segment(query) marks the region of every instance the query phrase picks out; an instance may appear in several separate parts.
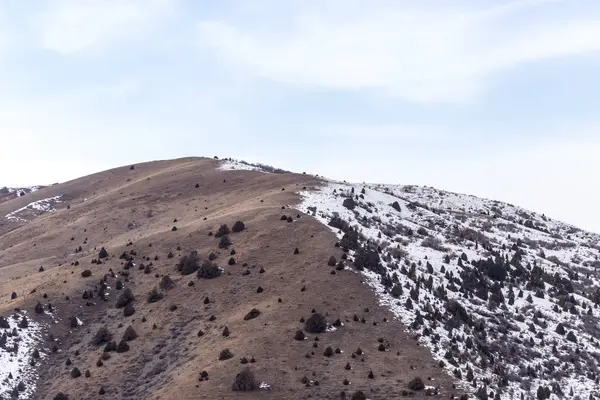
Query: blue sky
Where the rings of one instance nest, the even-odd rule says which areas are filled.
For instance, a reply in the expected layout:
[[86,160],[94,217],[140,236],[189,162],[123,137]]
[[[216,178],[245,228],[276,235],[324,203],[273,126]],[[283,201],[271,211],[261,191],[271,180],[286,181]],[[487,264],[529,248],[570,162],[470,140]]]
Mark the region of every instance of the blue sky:
[[435,1],[373,0],[188,0],[31,0],[0,2],[0,186],[59,182],[111,167],[143,161],[196,155],[234,157],[347,180],[427,185],[512,202],[600,232],[598,172],[600,168],[600,3],[596,0]]

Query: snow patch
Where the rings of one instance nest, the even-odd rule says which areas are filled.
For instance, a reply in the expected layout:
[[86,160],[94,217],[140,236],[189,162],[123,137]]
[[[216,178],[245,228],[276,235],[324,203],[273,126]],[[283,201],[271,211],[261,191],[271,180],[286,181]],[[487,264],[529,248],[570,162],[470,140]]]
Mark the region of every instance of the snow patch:
[[56,211],[55,204],[61,201],[62,196],[55,196],[49,198],[43,199],[30,203],[23,207],[10,213],[5,215],[5,218],[9,220],[27,221],[19,215],[27,211],[34,211],[40,213],[52,212]]
[[[24,311],[19,311],[4,320],[8,323],[9,328],[0,328],[0,343],[6,342],[0,348],[0,398],[10,397],[10,393],[22,382],[25,385],[23,391],[20,391],[20,398],[30,398],[33,394],[36,387],[37,375],[35,368],[29,364],[33,358],[32,354],[36,348],[41,347],[42,341],[42,325],[35,322],[28,318],[28,314]],[[40,359],[34,360],[37,364],[47,356],[41,351],[39,351]],[[24,317],[27,319],[27,327],[20,328],[19,326]],[[12,374],[12,379],[8,377]]]

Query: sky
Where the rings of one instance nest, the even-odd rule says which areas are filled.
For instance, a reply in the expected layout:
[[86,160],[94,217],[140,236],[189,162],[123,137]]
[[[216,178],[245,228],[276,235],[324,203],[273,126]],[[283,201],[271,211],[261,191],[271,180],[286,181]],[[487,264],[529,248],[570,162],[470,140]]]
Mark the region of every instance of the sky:
[[231,157],[342,180],[425,185],[510,202],[600,233],[600,182],[600,3],[596,0],[455,0],[451,1],[363,0],[0,0],[0,186],[48,184],[127,164],[189,156]]

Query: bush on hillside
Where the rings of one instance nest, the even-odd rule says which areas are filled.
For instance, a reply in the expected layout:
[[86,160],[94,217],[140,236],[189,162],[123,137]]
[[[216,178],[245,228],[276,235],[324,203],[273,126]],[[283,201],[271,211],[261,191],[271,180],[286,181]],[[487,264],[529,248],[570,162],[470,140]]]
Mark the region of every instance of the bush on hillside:
[[188,254],[181,257],[177,266],[178,271],[183,275],[189,275],[197,271],[200,265],[199,257],[198,252],[194,250]]
[[232,391],[253,391],[259,389],[259,384],[256,379],[253,373],[250,369],[246,368],[241,372],[237,374],[234,382],[232,386]]
[[322,314],[318,313],[314,313],[306,320],[305,325],[305,330],[310,333],[320,333],[325,332],[327,327],[327,323],[326,318]]
[[221,271],[219,267],[214,263],[210,261],[206,260],[202,264],[198,270],[197,275],[198,278],[208,279],[212,279],[217,277],[221,275]]

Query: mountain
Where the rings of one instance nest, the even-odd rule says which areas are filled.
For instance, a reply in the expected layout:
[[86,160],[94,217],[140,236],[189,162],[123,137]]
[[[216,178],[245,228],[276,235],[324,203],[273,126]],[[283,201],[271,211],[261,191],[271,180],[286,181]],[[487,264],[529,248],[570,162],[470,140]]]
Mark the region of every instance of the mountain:
[[0,315],[0,375],[0,396],[31,399],[80,398],[164,399],[169,398],[335,399],[458,398],[594,398],[598,396],[600,276],[600,236],[506,203],[416,186],[353,184],[227,159],[187,158],[126,166],[33,191],[0,203]]

